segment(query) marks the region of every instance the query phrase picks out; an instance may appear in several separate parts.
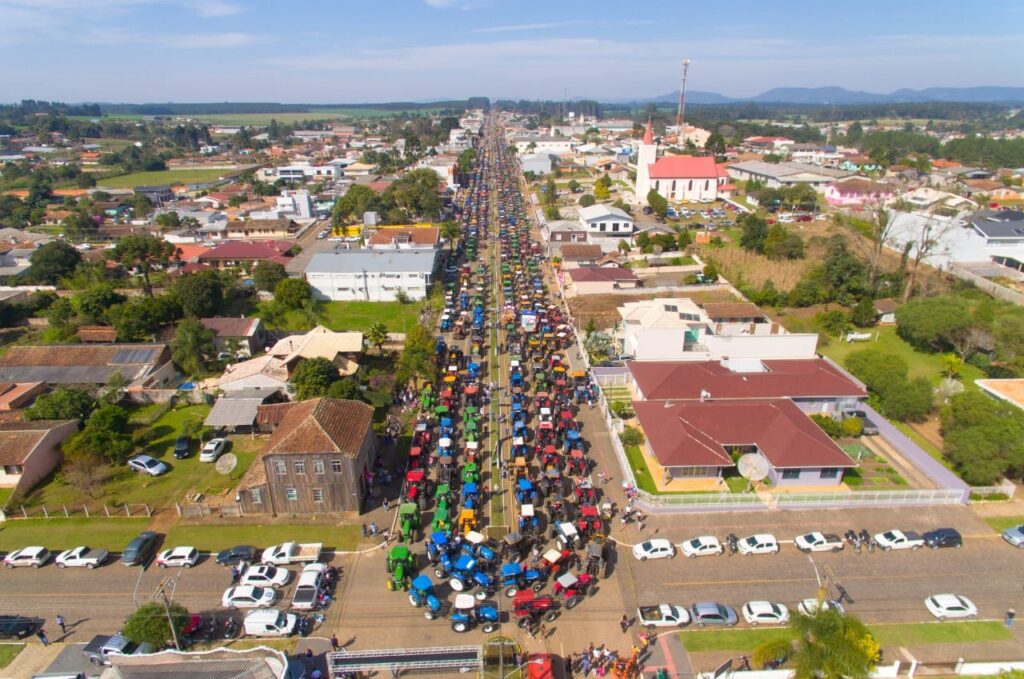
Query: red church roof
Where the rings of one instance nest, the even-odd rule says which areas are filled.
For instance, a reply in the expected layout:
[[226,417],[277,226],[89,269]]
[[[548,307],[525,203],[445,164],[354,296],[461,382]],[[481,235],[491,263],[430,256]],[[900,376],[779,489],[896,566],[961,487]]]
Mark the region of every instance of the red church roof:
[[649,165],[649,175],[651,179],[704,179],[717,178],[726,174],[715,162],[715,158],[711,156],[699,157],[684,155],[668,155],[660,158],[654,163]]

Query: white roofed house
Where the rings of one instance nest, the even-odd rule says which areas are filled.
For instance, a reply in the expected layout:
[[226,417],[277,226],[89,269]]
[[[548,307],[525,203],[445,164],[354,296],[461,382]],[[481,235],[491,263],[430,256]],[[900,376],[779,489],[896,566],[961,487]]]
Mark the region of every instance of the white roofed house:
[[593,206],[578,208],[578,214],[581,226],[587,231],[590,239],[612,238],[616,244],[619,239],[628,238],[632,235],[635,229],[635,223],[632,217],[622,209],[610,205],[598,204]]
[[339,250],[314,255],[305,269],[305,276],[318,299],[338,300],[395,301],[401,289],[410,300],[419,300],[426,297],[438,260],[438,250]]

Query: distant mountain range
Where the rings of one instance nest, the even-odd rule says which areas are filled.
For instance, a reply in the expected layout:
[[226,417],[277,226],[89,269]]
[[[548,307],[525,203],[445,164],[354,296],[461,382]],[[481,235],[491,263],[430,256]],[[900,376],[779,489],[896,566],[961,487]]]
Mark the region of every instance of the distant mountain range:
[[[918,90],[903,89],[887,94],[848,90],[839,86],[810,88],[794,87],[774,88],[752,97],[742,98],[728,97],[714,92],[690,91],[686,93],[686,103],[699,104],[756,103],[771,104],[783,103],[813,105],[940,102],[961,102],[974,103],[997,102],[1001,103],[1024,102],[1024,87],[1008,87],[986,86],[958,88],[952,87],[935,87]],[[641,101],[660,103],[674,103],[678,101],[678,91],[669,93]]]

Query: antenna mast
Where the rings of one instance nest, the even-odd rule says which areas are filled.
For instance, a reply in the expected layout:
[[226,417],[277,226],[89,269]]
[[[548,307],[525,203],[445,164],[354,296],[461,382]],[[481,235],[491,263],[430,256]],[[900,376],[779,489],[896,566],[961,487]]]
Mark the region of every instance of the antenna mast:
[[681,145],[685,143],[685,136],[683,128],[683,124],[685,107],[685,90],[687,78],[688,67],[690,63],[689,59],[682,60],[681,75],[681,79],[678,102],[676,126],[677,126],[677,143]]

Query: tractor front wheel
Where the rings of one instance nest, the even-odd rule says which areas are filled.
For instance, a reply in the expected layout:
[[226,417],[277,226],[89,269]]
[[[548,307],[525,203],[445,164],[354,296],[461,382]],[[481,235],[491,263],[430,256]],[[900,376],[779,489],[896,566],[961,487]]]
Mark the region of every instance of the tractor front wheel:
[[440,568],[435,568],[434,572],[436,577],[441,578],[442,578],[446,577],[446,573],[444,569],[439,567]]
[[483,601],[488,597],[488,592],[484,590],[478,590],[473,596],[479,601]]
[[565,605],[567,609],[571,609],[575,607],[579,602],[579,597],[574,596],[566,601]]
[[450,587],[453,591],[460,592],[465,589],[465,585],[462,581],[457,578],[452,578],[449,582]]
[[452,622],[452,630],[457,633],[463,633],[468,631],[468,627],[467,623],[463,622]]
[[520,618],[518,624],[519,627],[525,630],[532,626],[532,621],[530,617],[526,616]]
[[482,625],[481,628],[483,632],[489,634],[495,632],[498,628],[498,624],[491,622],[487,622]]
[[430,610],[426,610],[428,611],[425,611],[424,615],[427,620],[433,620],[437,617],[436,616],[434,612]]
[[414,607],[418,607],[419,604],[417,600],[414,596],[414,595],[410,594],[409,596],[409,600],[410,604]]
[[538,582],[533,585],[531,589],[536,593],[539,593],[544,587],[544,583],[542,582]]
[[504,590],[505,596],[510,598],[515,596],[519,591],[518,587],[514,586],[510,586]]
[[552,610],[546,613],[544,617],[547,622],[552,622],[557,619],[558,615],[557,611]]

